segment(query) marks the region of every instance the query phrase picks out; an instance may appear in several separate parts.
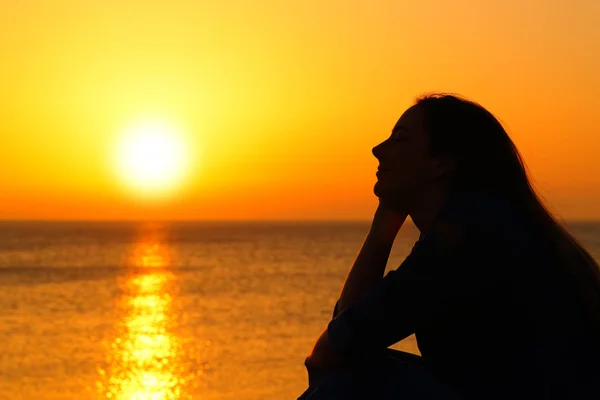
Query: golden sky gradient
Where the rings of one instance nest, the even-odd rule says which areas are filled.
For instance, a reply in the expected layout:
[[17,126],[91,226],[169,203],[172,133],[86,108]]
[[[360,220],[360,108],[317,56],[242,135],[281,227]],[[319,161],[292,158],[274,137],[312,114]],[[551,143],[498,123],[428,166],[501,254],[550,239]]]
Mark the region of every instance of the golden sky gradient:
[[[563,1],[539,0],[303,0],[145,1],[117,0],[3,0],[0,6],[0,219],[369,219],[378,203],[372,191],[377,163],[371,153],[372,147],[385,139],[400,114],[424,91],[451,91],[479,102],[499,117],[520,149],[539,188],[555,212],[566,219],[600,219],[600,2],[596,0]],[[110,160],[120,134],[131,121],[148,117],[165,119],[176,125],[197,158],[180,191],[158,203],[141,204],[119,184]]]

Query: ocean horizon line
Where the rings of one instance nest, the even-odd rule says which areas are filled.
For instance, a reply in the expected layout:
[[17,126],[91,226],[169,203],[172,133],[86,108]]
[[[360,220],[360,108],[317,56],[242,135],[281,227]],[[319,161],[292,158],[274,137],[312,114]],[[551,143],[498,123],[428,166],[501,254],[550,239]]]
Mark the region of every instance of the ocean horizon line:
[[[300,223],[370,223],[373,219],[346,219],[342,218],[324,219],[311,218],[303,219],[291,219],[287,218],[277,219],[8,219],[0,218],[0,223]],[[592,218],[588,219],[578,218],[558,218],[567,223],[600,223],[600,219]],[[413,224],[410,218],[406,222]]]

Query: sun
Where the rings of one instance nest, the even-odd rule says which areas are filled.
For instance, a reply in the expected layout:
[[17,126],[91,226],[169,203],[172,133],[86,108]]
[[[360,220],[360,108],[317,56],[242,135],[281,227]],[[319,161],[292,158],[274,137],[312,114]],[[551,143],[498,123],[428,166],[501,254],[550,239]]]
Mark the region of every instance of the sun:
[[116,152],[116,173],[121,182],[136,195],[148,198],[166,197],[180,187],[189,170],[190,164],[190,146],[184,139],[183,133],[172,125],[162,121],[146,120],[131,125],[124,130],[118,142]]

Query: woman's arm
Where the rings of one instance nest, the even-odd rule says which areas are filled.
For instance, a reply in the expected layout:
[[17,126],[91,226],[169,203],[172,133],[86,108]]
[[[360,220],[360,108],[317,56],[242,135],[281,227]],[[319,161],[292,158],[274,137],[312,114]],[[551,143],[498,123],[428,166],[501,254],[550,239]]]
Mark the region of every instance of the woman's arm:
[[361,249],[344,284],[338,303],[337,311],[338,313],[348,307],[361,301],[382,279],[395,237],[407,218],[407,214],[401,214],[386,207],[380,204],[375,213],[369,232]]
[[[388,208],[380,203],[375,213],[371,227],[359,254],[346,280],[337,304],[336,312],[340,312],[348,307],[360,302],[382,279],[394,240],[399,230],[407,218],[407,214],[402,214]],[[310,356],[306,359],[305,364],[309,372],[309,380],[311,380],[311,372],[320,369],[327,370],[341,366],[342,362],[329,344],[326,329],[315,344]]]
[[[509,229],[515,216],[503,204],[478,194],[470,194],[457,198],[453,204],[447,207],[426,235],[417,242],[408,256],[398,268],[389,272],[385,277],[377,279],[375,286],[365,294],[357,295],[362,287],[360,282],[356,282],[353,290],[349,290],[345,302],[319,339],[305,364],[316,370],[332,368],[362,359],[364,355],[373,354],[407,337],[421,327],[430,325],[432,321],[448,318],[467,302],[481,301],[486,295],[504,284],[515,247],[514,229]],[[352,289],[351,282],[346,285]]]

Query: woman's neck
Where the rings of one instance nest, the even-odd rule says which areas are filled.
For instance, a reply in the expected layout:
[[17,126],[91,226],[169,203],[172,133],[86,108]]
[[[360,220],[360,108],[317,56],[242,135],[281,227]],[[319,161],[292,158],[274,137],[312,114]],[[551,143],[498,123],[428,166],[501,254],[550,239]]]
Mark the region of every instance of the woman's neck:
[[411,219],[421,233],[420,238],[431,229],[432,224],[437,217],[442,207],[449,198],[449,194],[446,192],[439,191],[436,193],[431,193],[426,196],[423,196],[417,203],[416,201],[409,214]]

